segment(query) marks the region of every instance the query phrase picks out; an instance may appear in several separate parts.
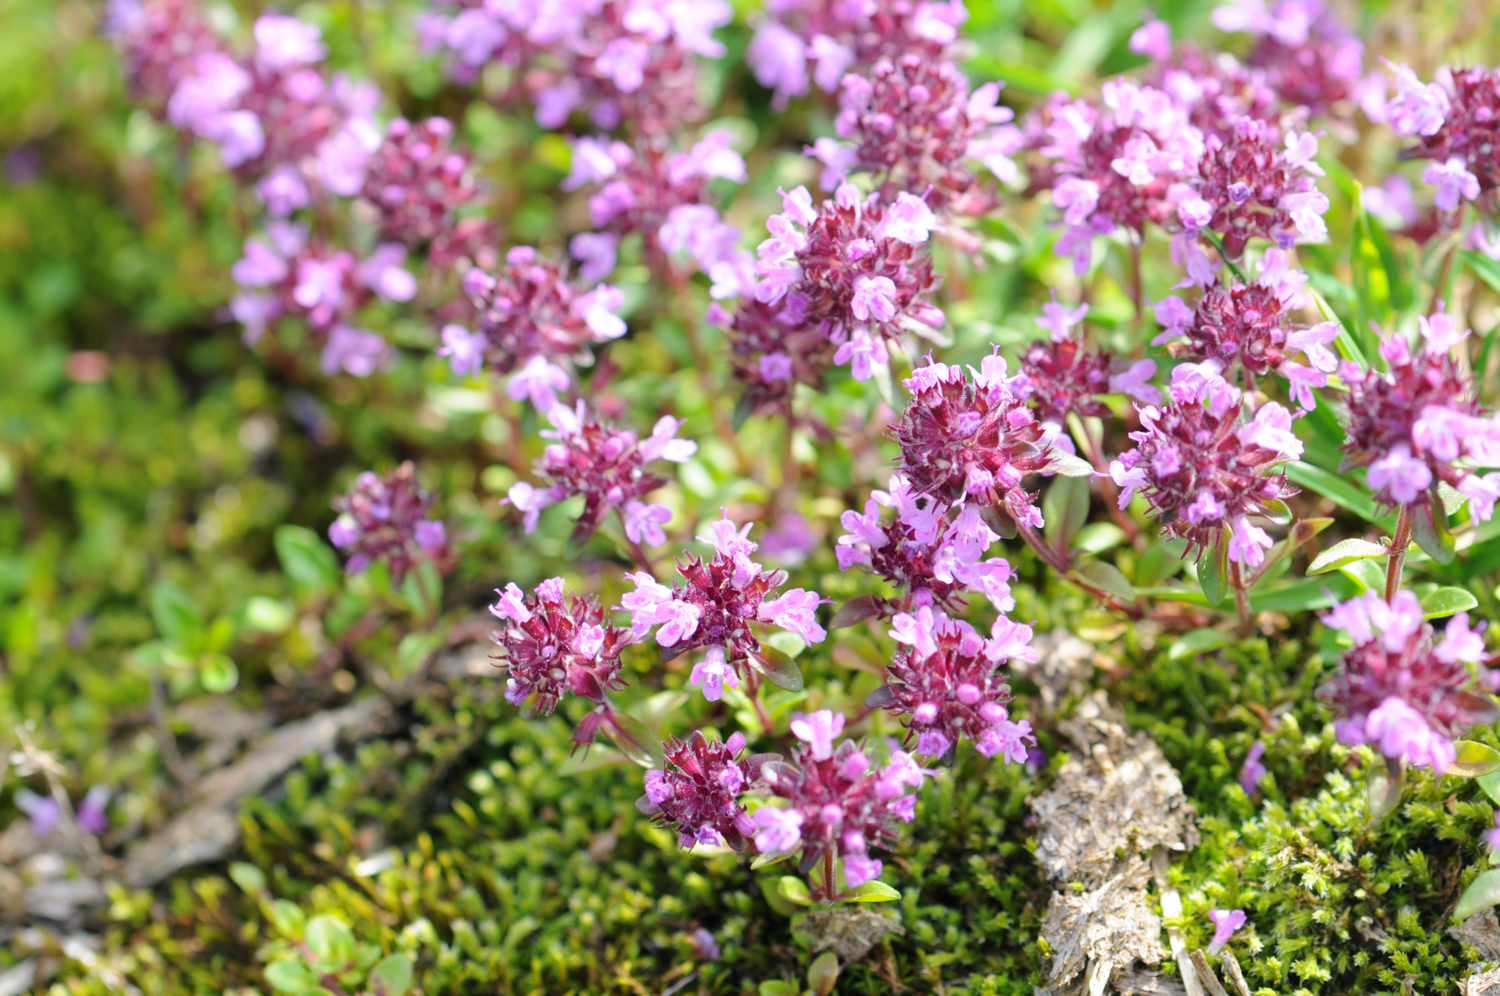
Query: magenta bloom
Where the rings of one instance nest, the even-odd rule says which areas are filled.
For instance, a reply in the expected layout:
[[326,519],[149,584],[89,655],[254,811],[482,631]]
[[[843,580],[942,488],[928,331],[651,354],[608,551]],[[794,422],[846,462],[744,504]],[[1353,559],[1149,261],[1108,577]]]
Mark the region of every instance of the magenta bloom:
[[1437,206],[1446,211],[1455,210],[1461,202],[1475,200],[1500,186],[1500,162],[1493,151],[1500,146],[1500,71],[1478,67],[1440,69],[1435,83],[1423,84],[1408,67],[1390,66],[1396,75],[1396,94],[1386,108],[1388,122],[1397,133],[1414,138],[1417,144],[1404,152],[1404,157],[1431,161],[1423,179],[1437,187]]
[[1176,219],[1176,198],[1194,176],[1204,147],[1202,133],[1190,123],[1186,104],[1168,92],[1122,79],[1105,82],[1098,103],[1079,100],[1050,106],[1046,111],[1045,136],[1041,151],[1048,161],[1044,175],[1066,230],[1058,242],[1058,252],[1072,257],[1080,275],[1090,266],[1093,238],[1124,228],[1139,238],[1149,224],[1162,225]]
[[1088,311],[1087,304],[1071,311],[1058,304],[1055,300],[1043,306],[1043,317],[1037,321],[1052,333],[1047,341],[1032,344],[1022,357],[1016,388],[1049,431],[1051,444],[1072,453],[1073,445],[1065,427],[1070,413],[1083,417],[1110,418],[1110,411],[1100,396],[1123,392],[1142,404],[1158,403],[1161,393],[1149,383],[1156,370],[1154,361],[1142,360],[1131,363],[1116,360],[1106,352],[1088,349],[1080,340],[1072,336],[1071,329]]
[[619,241],[635,233],[641,236],[646,259],[658,272],[671,273],[670,257],[686,254],[702,272],[739,257],[739,230],[724,223],[710,201],[709,183],[717,178],[743,184],[747,176],[744,160],[732,147],[729,132],[713,131],[685,152],[670,154],[650,146],[637,150],[622,142],[582,137],[574,143],[571,175],[563,183],[564,190],[593,189],[588,205],[596,232],[581,240],[574,238],[574,257],[591,261],[599,277],[611,271]]
[[428,13],[421,26],[429,46],[447,51],[451,74],[460,82],[473,82],[491,62],[505,65],[514,81],[509,97],[524,97],[533,103],[537,122],[545,128],[561,128],[577,113],[585,114],[594,126],[607,131],[622,126],[652,137],[670,134],[703,114],[698,95],[700,83],[694,56],[717,58],[725,51],[711,33],[731,20],[731,6],[718,0],[689,3],[648,4],[615,0],[565,0],[553,4],[482,3],[471,0],[446,0],[455,14]]
[[1276,125],[1246,117],[1235,123],[1233,136],[1207,135],[1195,177],[1190,180],[1193,195],[1178,202],[1177,219],[1191,236],[1207,230],[1219,234],[1226,253],[1237,258],[1251,239],[1262,238],[1285,250],[1298,243],[1325,241],[1328,232],[1322,217],[1330,203],[1316,187],[1315,178],[1324,174],[1315,161],[1318,140],[1311,134],[1290,132],[1284,136]]
[[1215,9],[1213,23],[1223,31],[1249,33],[1257,38],[1247,58],[1249,65],[1260,71],[1284,102],[1321,114],[1354,97],[1362,75],[1363,44],[1320,0],[1278,0],[1269,4],[1259,0],[1238,0]]
[[1493,852],[1500,852],[1500,810],[1497,810],[1494,819],[1494,826],[1490,829],[1484,832],[1483,838],[1487,847]]
[[542,437],[552,440],[536,465],[537,475],[549,482],[544,488],[520,481],[510,488],[506,501],[524,514],[524,529],[529,533],[535,528],[542,510],[573,495],[584,495],[585,503],[574,533],[579,539],[592,535],[612,509],[620,509],[629,538],[651,540],[671,516],[665,506],[645,504],[638,501],[667,482],[644,468],[658,459],[681,464],[696,452],[697,443],[676,438],[681,422],[670,416],[662,416],[644,441],[630,430],[617,428],[599,420],[580,399],[573,408],[557,404],[546,413],[554,428],[543,431]]
[[624,297],[615,287],[603,283],[586,292],[569,280],[562,265],[544,258],[531,247],[522,246],[509,249],[503,266],[494,276],[476,268],[468,271],[462,281],[470,312],[468,328],[459,327],[446,354],[458,374],[469,373],[476,369],[475,356],[484,365],[501,373],[509,373],[537,356],[549,360],[566,360],[583,351],[588,344],[618,339],[627,329],[617,312]]
[[827,635],[815,617],[821,598],[814,592],[796,588],[771,597],[787,580],[785,571],[768,571],[750,559],[758,545],[748,539],[749,525],[739,528],[727,517],[708,526],[698,539],[714,547],[716,555],[708,562],[690,554],[677,564],[684,583],[670,589],[643,571],[628,575],[637,587],[622,598],[620,609],[631,613],[633,638],[642,639],[654,629],[656,642],[676,656],[703,647],[708,653],[693,669],[691,680],[711,702],[720,699],[724,687],[736,687],[747,666],[759,669],[770,667],[751,624],[764,622],[797,635],[806,643],[820,643]]
[[[984,557],[997,536],[984,521],[976,505],[944,509],[935,498],[915,493],[906,478],[896,474],[890,481],[890,492],[875,491],[862,511],[846,510],[839,521],[847,531],[837,540],[836,555],[841,571],[862,564],[904,591],[900,599],[881,601],[881,612],[934,604],[955,610],[961,607],[963,592],[977,592],[987,597],[998,612],[1015,607],[1008,582],[1014,574],[1009,563],[1001,557]],[[894,520],[884,523],[881,510],[895,508]]]
[[1022,486],[1026,477],[1051,472],[1055,458],[1042,426],[1024,399],[1022,378],[1006,376],[1006,363],[998,354],[986,356],[977,370],[931,362],[916,368],[904,384],[913,395],[901,419],[891,430],[901,449],[899,469],[915,492],[946,502],[971,502],[999,506],[1020,525],[1036,528],[1043,522],[1033,494]]
[[392,350],[382,337],[356,328],[360,312],[378,299],[401,302],[410,300],[416,295],[416,279],[405,269],[405,249],[390,243],[380,245],[363,261],[350,252],[310,240],[305,226],[274,221],[267,225],[265,237],[247,240],[243,257],[233,266],[232,275],[243,291],[231,301],[231,312],[243,326],[246,342],[255,343],[281,318],[298,318],[305,322],[321,347],[321,365],[326,374],[344,372],[359,377],[368,376],[389,362]]
[[503,625],[494,635],[507,676],[505,698],[518,707],[530,698],[536,715],[550,715],[566,693],[603,705],[609,692],[625,687],[618,654],[630,641],[628,632],[609,623],[603,610],[592,596],[565,596],[562,578],[551,578],[537,585],[535,591],[525,594],[513,583],[506,586],[489,610]]
[[197,55],[221,50],[220,42],[196,0],[126,0],[109,4],[106,29],[121,53],[132,93],[158,113],[164,112],[166,104],[184,78],[191,74]]
[[1337,673],[1318,691],[1340,714],[1335,726],[1340,742],[1352,746],[1369,742],[1387,757],[1444,773],[1457,756],[1453,740],[1473,725],[1492,721],[1497,713],[1492,699],[1481,690],[1469,668],[1486,657],[1480,633],[1469,628],[1467,612],[1451,617],[1440,640],[1425,619],[1414,594],[1401,590],[1389,604],[1373,591],[1339,605],[1323,618],[1326,624],[1343,631],[1353,643]]
[[1253,744],[1242,765],[1238,778],[1239,784],[1248,796],[1253,799],[1259,794],[1259,787],[1261,782],[1267,774],[1267,770],[1261,760],[1265,751],[1264,741],[1258,740]]
[[1151,406],[1137,409],[1142,428],[1129,435],[1136,446],[1111,463],[1110,476],[1121,489],[1119,504],[1123,510],[1137,492],[1144,494],[1168,534],[1187,540],[1190,553],[1214,547],[1229,529],[1228,550],[1231,559],[1250,568],[1259,567],[1272,540],[1254,520],[1270,517],[1270,504],[1296,494],[1277,467],[1300,456],[1303,444],[1291,433],[1291,414],[1275,402],[1263,404],[1248,421],[1242,417],[1241,392],[1223,380],[1213,360],[1197,365],[1182,364],[1173,371],[1170,403],[1161,409]]
[[961,0],[889,0],[877,4],[851,3],[846,0],[779,0],[766,5],[770,16],[760,24],[745,56],[760,84],[775,91],[773,105],[782,109],[790,98],[807,93],[812,85],[825,92],[835,92],[848,69],[873,65],[882,58],[914,54],[932,60],[941,59],[958,37],[958,29],[968,16]]
[[409,570],[422,560],[444,561],[449,553],[444,525],[431,516],[432,498],[419,486],[413,464],[408,460],[383,477],[368,471],[359,475],[350,493],[334,500],[333,509],[340,514],[328,530],[332,544],[347,555],[346,568],[350,574],[360,573],[378,559],[387,562],[393,582],[399,584]]
[[1422,320],[1424,346],[1414,354],[1400,335],[1387,335],[1379,348],[1389,372],[1363,369],[1345,362],[1339,372],[1349,389],[1345,449],[1351,466],[1368,466],[1367,479],[1378,500],[1388,505],[1428,506],[1434,499],[1439,481],[1449,484],[1469,499],[1470,514],[1477,522],[1489,519],[1500,491],[1500,475],[1476,473],[1471,467],[1500,465],[1500,422],[1475,400],[1473,387],[1452,356],[1452,347],[1467,335],[1451,317],[1440,313]]
[[999,616],[987,641],[966,623],[925,607],[909,615],[897,615],[893,621],[892,637],[904,645],[889,666],[885,685],[871,696],[871,704],[898,714],[908,727],[908,742],[915,735],[917,753],[940,759],[964,737],[972,740],[984,756],[1000,755],[1014,763],[1024,762],[1035,740],[1028,722],[1009,719],[1010,688],[1000,664],[1009,659],[1036,660],[1038,655],[1029,645],[1031,629]]
[[736,379],[746,386],[745,403],[751,411],[786,410],[797,383],[821,390],[826,373],[833,365],[836,348],[819,325],[805,323],[806,299],[795,292],[773,306],[751,299],[742,301],[728,322],[727,330]]
[[884,191],[925,191],[925,200],[937,211],[953,209],[961,213],[984,210],[988,198],[971,196],[977,181],[970,164],[979,163],[1004,182],[1018,182],[1020,172],[1010,157],[1020,149],[1021,137],[1009,109],[996,105],[1001,85],[989,82],[971,92],[965,75],[951,62],[911,52],[880,60],[866,72],[851,72],[842,79],[836,128],[842,142],[821,141],[806,151],[824,163],[823,186],[831,190],[851,171],[868,172],[881,179]]
[[413,248],[429,246],[429,258],[440,266],[462,257],[476,258],[486,246],[483,220],[459,220],[456,212],[479,197],[480,188],[472,172],[471,156],[454,148],[452,123],[438,116],[416,124],[400,118],[393,122],[367,165],[361,195],[376,208],[381,237]]
[[849,365],[856,380],[870,379],[874,368],[887,362],[889,345],[899,342],[906,329],[936,329],[944,323],[944,315],[929,301],[936,282],[925,246],[937,220],[925,201],[904,191],[887,203],[878,195],[862,196],[854,186],[844,183],[833,198],[813,207],[811,196],[802,186],[783,194],[784,211],[767,220],[770,237],[758,247],[756,298],[765,305],[780,306],[777,318],[786,325],[815,329],[836,347],[834,362]]
[[900,823],[911,821],[915,814],[915,792],[929,773],[903,751],[894,748],[886,765],[876,768],[870,756],[849,740],[834,741],[843,727],[843,716],[825,710],[796,718],[791,728],[800,741],[787,761],[767,760],[760,770],[760,788],[785,805],[768,804],[752,813],[754,843],[761,853],[801,852],[801,868],[812,868],[829,856],[842,862],[846,887],[855,888],[880,876],[882,861],[869,855],[872,848],[893,846]]
[[[1166,330],[1153,341],[1158,344],[1185,338],[1185,353],[1195,360],[1212,360],[1228,371],[1238,366],[1248,388],[1257,379],[1275,371],[1287,380],[1293,397],[1305,411],[1316,406],[1312,390],[1326,386],[1329,374],[1337,369],[1338,359],[1330,347],[1340,328],[1334,321],[1305,327],[1294,324],[1292,316],[1304,308],[1306,276],[1290,268],[1284,251],[1273,249],[1265,253],[1258,280],[1252,283],[1212,284],[1204,289],[1195,306],[1190,309],[1180,297],[1167,297],[1156,306],[1156,316]],[[1305,363],[1293,358],[1300,353]]]
[[645,776],[645,794],[637,803],[638,809],[677,831],[683,848],[701,844],[744,850],[755,827],[740,800],[759,774],[761,758],[743,759],[745,737],[737,732],[724,741],[711,741],[695,730],[685,741],[672,738],[662,744],[666,759],[665,768],[649,770]]
[[1238,930],[1243,927],[1247,920],[1244,910],[1236,909],[1232,910],[1212,909],[1208,915],[1215,928],[1213,937],[1208,949],[1209,954],[1216,953],[1224,947]]

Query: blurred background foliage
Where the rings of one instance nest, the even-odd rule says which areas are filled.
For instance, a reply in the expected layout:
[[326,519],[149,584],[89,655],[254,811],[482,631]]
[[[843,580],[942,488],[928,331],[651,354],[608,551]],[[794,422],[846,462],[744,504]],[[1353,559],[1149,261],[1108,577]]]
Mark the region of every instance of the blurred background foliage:
[[[447,622],[479,616],[494,585],[556,573],[601,578],[608,598],[623,560],[605,537],[571,550],[563,511],[523,542],[497,501],[536,452],[536,419],[497,416],[482,381],[457,382],[431,353],[431,330],[395,319],[382,331],[405,348],[400,364],[367,382],[320,379],[249,350],[223,312],[247,222],[236,188],[215,162],[129,104],[95,1],[0,0],[0,732],[27,722],[64,765],[74,798],[96,783],[116,789],[107,850],[176,809],[181,792],[157,732],[180,703],[205,700],[292,718],[404,676],[436,645],[413,625],[417,614],[377,572],[352,584],[330,577],[317,540],[333,517],[328,503],[359,471],[416,459],[464,553],[443,597]],[[149,993],[265,988],[265,969],[302,939],[309,917],[335,915],[365,944],[414,957],[426,992],[752,990],[762,980],[799,977],[813,940],[789,929],[751,873],[727,860],[689,857],[635,815],[636,774],[611,765],[565,773],[567,724],[521,720],[485,682],[408,708],[400,735],[340,757],[310,758],[277,795],[246,807],[243,861],[112,898],[105,954],[113,972]],[[1202,934],[1208,906],[1243,906],[1252,915],[1246,973],[1266,992],[1438,992],[1463,975],[1473,953],[1441,930],[1489,809],[1428,781],[1379,829],[1362,825],[1362,755],[1337,749],[1311,693],[1320,679],[1318,652],[1298,639],[1256,640],[1206,656],[1172,658],[1157,634],[1124,627],[1023,559],[1017,617],[1086,634],[1114,657],[1113,691],[1163,746],[1204,818],[1204,844],[1173,872],[1189,906],[1183,929]],[[1048,889],[1028,856],[1025,801],[1033,774],[971,761],[924,796],[910,851],[895,857],[903,929],[840,979],[846,992],[1029,992],[1045,959],[1036,937]],[[583,220],[582,203],[555,193],[569,162],[566,142],[448,85],[408,28],[419,4],[333,0],[293,8],[325,29],[333,65],[377,80],[393,113],[453,115],[476,152],[507,241],[557,247]],[[595,376],[595,401],[640,423],[670,409],[705,443],[669,498],[689,523],[724,506],[757,506],[782,483],[777,425],[752,418],[739,435],[754,471],[743,476],[713,430],[726,357],[701,377],[682,325],[656,308],[627,262],[632,331]],[[1018,111],[1058,89],[1087,93],[1099,78],[1140,64],[1126,46],[1146,7],[1070,0],[969,0],[973,77],[1003,79]],[[1027,342],[1048,288],[1071,279],[1034,202],[982,222],[984,253],[942,260],[957,359]],[[801,142],[832,130],[826,112],[804,104],[775,114],[739,60],[749,36],[743,21],[725,33],[731,51],[709,76],[723,120],[753,146],[750,183],[728,210],[746,232],[758,232],[775,188],[808,179]],[[1373,53],[1395,52],[1418,67],[1497,55],[1494,5],[1368,4],[1345,10]],[[1330,182],[1332,244],[1314,254],[1333,306],[1355,308],[1347,243],[1358,178],[1380,178],[1392,167],[1394,141],[1375,134],[1345,145]],[[889,453],[810,446],[798,455],[817,470],[795,508],[825,541],[839,511],[885,474]],[[839,659],[829,644],[804,658],[814,706],[871,681]],[[1268,800],[1256,807],[1234,783],[1239,763],[1273,711],[1283,720],[1268,743]],[[1092,316],[1108,329],[1129,317],[1117,258],[1099,268]],[[865,389],[842,379],[810,405],[831,426],[871,411]],[[800,574],[836,601],[860,592],[860,579],[837,574],[827,541]],[[1154,7],[1182,35],[1216,43],[1207,3],[1169,2]],[[109,990],[108,976],[77,966],[59,986],[76,993]],[[724,949],[717,963],[695,955],[690,934],[709,928]],[[255,6],[215,7],[224,30],[244,30]],[[0,787],[0,828],[18,816],[10,785]],[[1173,270],[1162,264],[1147,292],[1164,294]],[[1401,267],[1425,265],[1413,247],[1401,246]]]

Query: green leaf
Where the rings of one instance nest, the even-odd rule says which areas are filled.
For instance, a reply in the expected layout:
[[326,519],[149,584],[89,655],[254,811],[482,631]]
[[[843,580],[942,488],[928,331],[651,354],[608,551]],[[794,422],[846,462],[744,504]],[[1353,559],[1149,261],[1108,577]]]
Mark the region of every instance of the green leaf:
[[1353,581],[1359,586],[1359,592],[1376,591],[1383,592],[1386,578],[1386,566],[1373,560],[1357,560],[1340,567],[1339,573]]
[[1097,556],[1126,542],[1128,538],[1124,530],[1113,522],[1100,522],[1086,525],[1078,531],[1073,541],[1072,547],[1081,552]]
[[1468,250],[1463,250],[1460,255],[1463,260],[1475,274],[1497,294],[1500,294],[1500,263],[1479,252]]
[[252,596],[246,603],[244,613],[244,624],[250,630],[257,633],[272,634],[280,634],[289,628],[294,618],[294,610],[284,601],[264,596]]
[[899,901],[901,894],[896,888],[878,880],[872,880],[856,888],[843,898],[843,902],[854,903],[879,903]]
[[1053,474],[1068,478],[1090,478],[1095,475],[1095,468],[1086,461],[1075,455],[1058,450],[1053,450],[1048,469]]
[[806,906],[812,905],[812,900],[810,892],[807,886],[798,876],[782,876],[777,881],[777,893],[783,899],[792,904]]
[[305,915],[300,907],[288,900],[278,899],[273,902],[268,912],[272,925],[281,936],[291,939],[300,937],[305,921]]
[[759,854],[752,861],[750,866],[751,870],[756,870],[776,864],[789,859],[792,855],[791,852],[773,852]]
[[1445,773],[1459,778],[1478,778],[1500,770],[1500,751],[1480,742],[1468,740],[1461,740],[1456,743],[1456,759]]
[[1087,521],[1090,501],[1090,489],[1087,479],[1079,477],[1057,477],[1049,486],[1043,499],[1044,536],[1050,546],[1059,550],[1066,550],[1074,537]]
[[230,865],[228,872],[230,877],[244,892],[254,895],[265,891],[267,884],[264,873],[255,865],[244,862],[235,862]]
[[274,547],[283,569],[297,589],[306,593],[328,592],[338,585],[340,572],[336,556],[331,548],[315,533],[301,526],[283,524],[274,533]]
[[839,962],[833,951],[827,951],[814,960],[809,969],[807,975],[809,987],[814,996],[826,996],[833,992],[839,973]]
[[1137,596],[1136,590],[1119,570],[1112,565],[1102,561],[1088,561],[1074,567],[1074,573],[1094,587],[1104,590],[1126,603],[1133,602]]
[[1419,598],[1425,619],[1441,618],[1472,609],[1478,605],[1477,600],[1471,592],[1463,588],[1449,586],[1437,588],[1420,596]]
[[1168,660],[1175,661],[1190,657],[1196,657],[1207,652],[1223,647],[1234,641],[1233,634],[1220,629],[1206,628],[1192,631],[1174,640],[1168,652]]
[[1369,491],[1344,477],[1308,463],[1297,461],[1286,464],[1286,477],[1295,484],[1320,495],[1369,522],[1379,525],[1388,532],[1393,531],[1394,521],[1391,515],[1380,510]]
[[1211,549],[1207,550],[1198,562],[1198,578],[1201,589],[1210,606],[1221,604],[1228,589],[1227,547],[1222,537]]
[[1477,783],[1495,805],[1500,807],[1500,770],[1479,776],[1476,780]]
[[1453,912],[1453,921],[1461,922],[1476,914],[1492,907],[1500,902],[1500,869],[1491,869],[1482,873],[1473,880],[1458,900]]
[[606,723],[602,728],[626,757],[642,767],[649,768],[661,767],[664,763],[659,737],[639,720],[625,712],[615,711],[612,723]]
[[202,632],[203,621],[191,596],[181,588],[168,581],[163,580],[155,583],[149,593],[151,613],[159,633],[168,641],[180,647],[190,647]]
[[759,996],[800,996],[800,987],[795,983],[784,980],[767,980],[760,983],[758,987]]
[[1440,509],[1438,502],[1429,500],[1426,509],[1416,509],[1412,515],[1413,536],[1421,550],[1439,564],[1447,564],[1452,562],[1455,556],[1456,545],[1455,540],[1447,525],[1447,514]]
[[319,976],[307,965],[299,961],[284,959],[270,964],[266,970],[266,981],[278,992],[301,994],[313,993],[319,989]]
[[412,985],[414,973],[414,967],[410,958],[403,954],[396,953],[386,956],[373,967],[370,974],[370,981],[375,990],[376,996],[403,996]]
[[238,682],[238,671],[235,662],[224,654],[212,654],[203,658],[199,664],[199,679],[204,690],[212,694],[226,694],[234,689]]
[[1272,612],[1293,613],[1326,609],[1358,593],[1360,589],[1354,582],[1341,575],[1327,575],[1295,582],[1266,591],[1251,592],[1250,607],[1257,612]]
[[318,915],[308,922],[305,935],[305,942],[313,957],[327,970],[338,971],[348,966],[355,953],[355,939],[353,933],[343,921],[332,915]]
[[866,595],[854,598],[844,603],[834,614],[827,628],[831,630],[849,627],[879,614],[883,605],[883,600],[875,596]]
[[1307,569],[1308,575],[1318,575],[1339,569],[1358,560],[1388,557],[1388,550],[1382,545],[1362,539],[1347,539],[1337,543],[1318,554]]
[[789,691],[801,691],[804,687],[802,674],[799,667],[793,658],[771,646],[762,645],[758,662],[759,669],[773,685]]

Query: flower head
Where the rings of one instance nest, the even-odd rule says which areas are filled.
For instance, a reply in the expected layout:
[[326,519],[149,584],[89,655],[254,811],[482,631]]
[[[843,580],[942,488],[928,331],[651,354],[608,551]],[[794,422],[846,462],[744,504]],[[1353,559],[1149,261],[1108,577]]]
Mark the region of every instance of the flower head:
[[992,354],[977,371],[932,362],[916,368],[905,383],[912,396],[903,417],[891,429],[901,449],[899,468],[914,492],[946,502],[970,502],[1001,506],[1016,522],[1035,528],[1043,523],[1034,496],[1022,486],[1026,477],[1049,472],[1053,457],[1042,426],[1026,402],[1020,379],[1006,376],[1004,359]]
[[448,549],[446,533],[442,523],[431,517],[432,498],[419,486],[414,466],[408,460],[383,477],[370,472],[359,474],[351,491],[333,501],[333,509],[340,514],[328,530],[331,543],[347,556],[346,569],[352,574],[361,572],[377,560],[387,562],[393,580],[398,584],[420,560],[441,561],[447,557]]
[[544,258],[530,247],[514,247],[506,254],[505,265],[492,275],[476,268],[468,271],[462,281],[470,316],[467,323],[482,340],[485,365],[506,374],[536,356],[565,360],[579,353],[587,344],[620,338],[627,329],[617,313],[624,296],[609,284],[600,284],[587,292],[569,280],[562,265]]
[[924,200],[903,191],[888,203],[875,193],[866,197],[847,183],[815,209],[805,187],[784,194],[784,211],[768,219],[769,238],[758,247],[756,299],[767,306],[780,306],[775,316],[783,325],[815,329],[835,347],[834,363],[849,364],[856,380],[870,379],[874,367],[887,361],[887,345],[899,342],[904,330],[941,327],[945,317],[928,299],[936,284],[931,261],[924,247],[937,220]]
[[1398,133],[1412,137],[1416,143],[1404,156],[1432,162],[1423,179],[1437,186],[1439,207],[1451,211],[1461,200],[1474,200],[1500,186],[1500,165],[1493,152],[1500,140],[1500,70],[1480,67],[1441,69],[1435,82],[1424,84],[1405,66],[1392,66],[1396,79],[1396,93],[1387,107],[1387,120]]
[[872,703],[900,715],[916,742],[916,753],[940,758],[962,739],[968,737],[985,756],[1001,755],[1012,762],[1024,761],[1034,740],[1028,721],[1011,721],[1007,710],[1011,692],[1001,665],[1008,659],[1036,660],[1038,654],[1029,645],[1031,629],[1000,616],[995,622],[992,637],[987,640],[966,623],[924,607],[911,616],[896,616],[897,641],[910,644],[899,651],[888,668],[886,683],[872,698]]
[[1137,492],[1143,493],[1168,534],[1188,541],[1189,549],[1201,551],[1217,544],[1228,528],[1230,558],[1246,566],[1259,567],[1271,538],[1251,520],[1269,516],[1269,505],[1297,493],[1277,467],[1301,455],[1301,442],[1290,432],[1291,414],[1277,402],[1262,404],[1247,421],[1243,416],[1239,391],[1222,380],[1216,364],[1209,360],[1200,366],[1182,365],[1174,371],[1170,403],[1161,408],[1151,406],[1137,409],[1142,428],[1129,434],[1135,445],[1111,464],[1111,477],[1121,489],[1120,505],[1123,509]]
[[1237,909],[1232,910],[1212,909],[1208,915],[1214,926],[1214,934],[1209,947],[1209,953],[1216,953],[1226,945],[1234,934],[1246,923],[1247,918],[1243,910]]
[[561,578],[553,578],[539,584],[533,592],[523,594],[514,583],[497,592],[499,597],[489,610],[502,624],[494,636],[507,677],[505,696],[515,706],[530,700],[537,715],[551,715],[564,695],[572,694],[602,705],[608,692],[625,687],[618,654],[630,641],[628,632],[610,624],[596,600],[586,596],[565,596]]
[[819,595],[799,588],[772,595],[787,580],[785,571],[767,570],[750,558],[758,546],[747,538],[749,527],[738,528],[727,518],[711,524],[699,538],[716,549],[708,561],[689,554],[677,564],[683,583],[670,589],[642,571],[630,576],[637,587],[622,598],[621,609],[631,614],[633,636],[640,640],[654,629],[656,641],[675,655],[706,647],[708,653],[693,669],[692,684],[702,688],[707,699],[717,700],[723,687],[735,687],[749,665],[761,669],[769,666],[753,624],[769,624],[793,633],[809,643],[820,642],[827,635],[816,619]]
[[915,792],[929,772],[902,750],[893,749],[889,760],[879,768],[865,751],[850,740],[833,741],[843,727],[841,715],[824,711],[802,719],[795,729],[800,741],[787,760],[769,760],[761,767],[758,789],[782,803],[764,805],[754,813],[756,848],[764,853],[786,853],[800,848],[803,862],[810,865],[829,855],[842,861],[846,886],[854,888],[879,876],[883,864],[869,854],[872,848],[892,846],[900,823],[909,822],[915,814]]
[[1446,317],[1436,316],[1423,324],[1428,331],[1422,348],[1415,352],[1395,333],[1382,341],[1381,354],[1389,370],[1383,372],[1345,362],[1339,373],[1349,389],[1345,451],[1352,466],[1368,466],[1369,483],[1378,500],[1389,505],[1428,505],[1439,482],[1447,483],[1469,498],[1471,515],[1479,522],[1488,519],[1493,510],[1497,479],[1493,474],[1481,476],[1471,467],[1500,465],[1500,421],[1475,400],[1473,388],[1450,351],[1458,336]]
[[1374,591],[1339,605],[1324,618],[1326,624],[1343,631],[1353,644],[1337,672],[1318,692],[1340,713],[1335,728],[1341,742],[1351,746],[1369,742],[1388,757],[1442,773],[1453,763],[1456,753],[1453,741],[1472,725],[1492,721],[1497,713],[1491,698],[1483,693],[1469,668],[1484,655],[1484,646],[1463,612],[1450,619],[1440,639],[1424,617],[1416,596],[1401,590],[1389,604]]
[[663,745],[666,764],[645,773],[645,793],[637,807],[678,832],[682,847],[690,848],[697,844],[710,844],[743,850],[756,828],[740,802],[759,772],[758,759],[744,759],[745,737],[737,733],[723,741],[710,740],[696,730],[686,740],[668,739]]
[[592,534],[611,510],[620,509],[630,539],[652,542],[671,515],[664,506],[643,504],[639,500],[668,482],[644,468],[658,459],[682,463],[696,452],[695,442],[675,438],[681,422],[670,416],[661,416],[649,437],[642,439],[634,432],[602,422],[580,399],[572,408],[558,404],[547,412],[552,428],[541,433],[550,442],[536,466],[537,475],[549,483],[541,489],[523,481],[511,487],[507,501],[524,513],[526,531],[534,529],[541,510],[573,495],[582,495],[585,503],[574,533],[581,538]]
[[472,170],[471,156],[453,146],[453,126],[447,119],[434,117],[416,124],[400,118],[392,122],[366,167],[361,196],[376,209],[381,236],[413,248],[427,244],[430,258],[440,264],[463,256],[477,258],[484,246],[483,227],[457,218],[457,211],[479,197],[480,189]]

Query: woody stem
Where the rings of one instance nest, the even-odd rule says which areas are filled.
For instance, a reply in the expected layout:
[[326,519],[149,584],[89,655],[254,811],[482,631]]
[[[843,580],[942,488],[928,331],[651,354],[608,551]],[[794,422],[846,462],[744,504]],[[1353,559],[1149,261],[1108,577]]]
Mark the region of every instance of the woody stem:
[[1399,514],[1388,556],[1385,591],[1385,598],[1388,603],[1392,601],[1399,587],[1407,549],[1411,542],[1413,523],[1413,517],[1410,505],[1403,505]]

